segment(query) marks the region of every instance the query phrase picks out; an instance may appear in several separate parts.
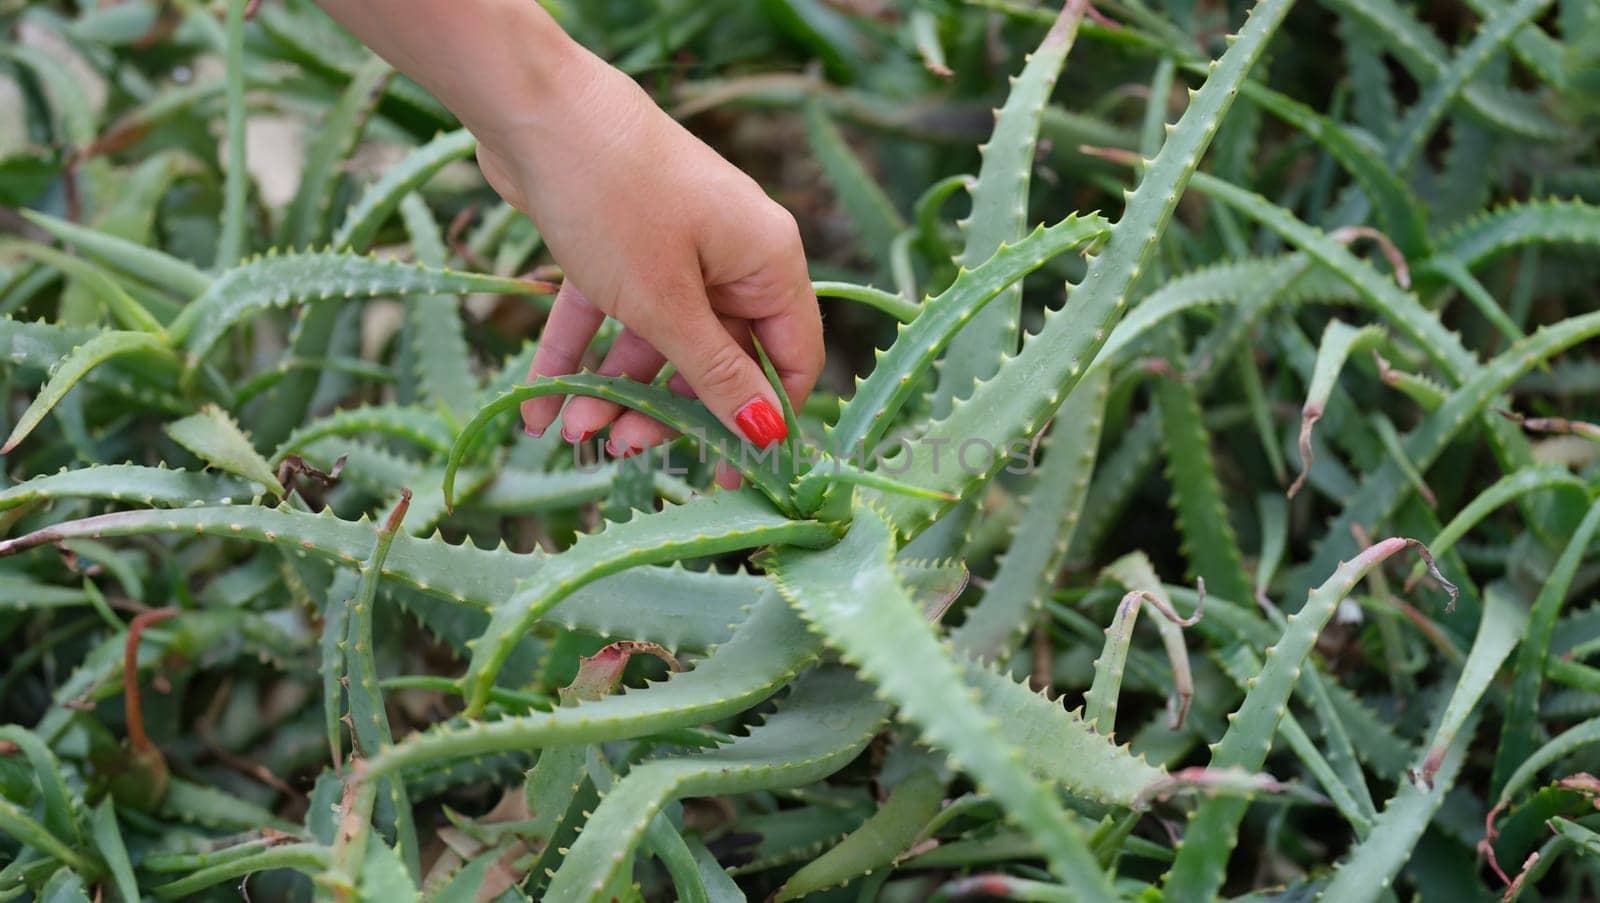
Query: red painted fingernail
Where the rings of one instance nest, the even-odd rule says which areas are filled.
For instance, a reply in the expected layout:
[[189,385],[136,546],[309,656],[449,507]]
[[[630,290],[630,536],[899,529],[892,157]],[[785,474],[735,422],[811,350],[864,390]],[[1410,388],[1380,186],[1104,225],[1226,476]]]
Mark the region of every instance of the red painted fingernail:
[[735,421],[744,433],[747,439],[760,448],[766,448],[787,438],[787,425],[779,411],[775,409],[771,403],[762,398],[756,398],[739,409],[735,415]]
[[644,449],[622,445],[614,439],[608,439],[605,445],[605,449],[608,455],[614,458],[623,459],[629,458],[640,453]]
[[575,436],[565,427],[561,431],[562,438],[570,444],[580,444],[589,440],[595,435],[597,431],[592,430],[584,432]]

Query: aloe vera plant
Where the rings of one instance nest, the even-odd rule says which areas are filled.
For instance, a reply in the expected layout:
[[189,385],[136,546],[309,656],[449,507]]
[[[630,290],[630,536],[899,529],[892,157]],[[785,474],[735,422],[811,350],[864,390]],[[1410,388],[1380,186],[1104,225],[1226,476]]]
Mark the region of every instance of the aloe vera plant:
[[[1588,898],[1595,890],[1600,611],[1591,604],[1600,521],[1600,297],[1596,293],[1600,19],[1586,0],[1469,0],[1470,21],[1434,2],[1257,0],[1245,5],[982,1],[907,4],[665,2],[568,5],[562,24],[650,87],[687,123],[815,159],[816,281],[840,371],[787,418],[791,442],[758,452],[670,388],[585,372],[528,382],[532,332],[557,284],[536,227],[460,166],[476,143],[432,98],[346,37],[308,2],[136,3],[0,8],[0,112],[21,124],[0,139],[0,369],[7,393],[0,539],[0,900],[214,899],[740,900]],[[623,461],[516,429],[520,403],[547,395],[598,397],[652,415],[682,438]],[[308,127],[298,178],[276,192],[247,126],[270,114]],[[742,475],[740,490],[711,488],[719,460]]]

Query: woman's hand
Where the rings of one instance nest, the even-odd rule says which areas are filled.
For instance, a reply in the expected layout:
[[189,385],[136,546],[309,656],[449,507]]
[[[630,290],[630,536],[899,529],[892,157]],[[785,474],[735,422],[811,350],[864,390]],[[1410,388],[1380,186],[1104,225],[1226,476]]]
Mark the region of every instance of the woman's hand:
[[[629,78],[570,40],[540,6],[530,0],[318,0],[326,10],[381,55],[433,92],[478,137],[481,168],[497,192],[532,218],[566,275],[540,343],[529,377],[572,373],[606,314],[625,326],[600,366],[600,373],[650,381],[669,361],[677,371],[670,386],[695,395],[728,427],[763,448],[785,437],[781,407],[753,353],[752,333],[762,342],[794,404],[803,403],[820,373],[824,356],[820,317],[794,220],[749,178],[667,116]],[[610,425],[609,449],[617,456],[658,444],[672,435],[664,425],[600,399],[576,398],[561,412],[561,398],[529,400],[521,410],[526,431],[538,436],[560,416],[563,436],[575,443]]]
[[[597,371],[649,382],[669,360],[674,366],[673,389],[694,394],[731,429],[763,448],[786,435],[779,403],[754,355],[751,333],[762,342],[791,398],[798,403],[810,393],[823,364],[822,326],[794,219],[751,180],[667,116],[626,76],[602,63],[585,73],[573,73],[562,90],[563,116],[539,115],[480,136],[479,162],[499,194],[531,215],[566,275],[530,370],[530,378],[572,373],[606,314],[625,325]],[[544,397],[523,403],[525,430],[538,436],[560,416],[563,438],[582,442],[609,425],[608,451],[619,456],[660,443],[672,435],[664,425],[596,398],[574,398],[562,413],[560,397]]]

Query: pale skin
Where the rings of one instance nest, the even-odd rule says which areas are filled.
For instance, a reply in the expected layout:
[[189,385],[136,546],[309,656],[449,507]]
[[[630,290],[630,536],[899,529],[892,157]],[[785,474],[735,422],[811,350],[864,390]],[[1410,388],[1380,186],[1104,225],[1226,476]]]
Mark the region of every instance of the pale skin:
[[[664,113],[632,80],[571,40],[535,0],[317,0],[328,13],[385,59],[437,96],[479,140],[478,162],[493,189],[532,218],[565,274],[528,377],[572,374],[606,315],[625,326],[596,370],[650,382],[671,362],[673,390],[696,396],[735,433],[762,447],[783,437],[779,403],[755,356],[750,334],[759,339],[796,406],[811,392],[823,365],[822,327],[795,220],[752,180]],[[562,437],[577,443],[610,426],[607,450],[617,457],[659,444],[674,435],[665,425],[600,399],[546,397],[525,402],[521,412],[526,432],[539,436],[559,419]]]

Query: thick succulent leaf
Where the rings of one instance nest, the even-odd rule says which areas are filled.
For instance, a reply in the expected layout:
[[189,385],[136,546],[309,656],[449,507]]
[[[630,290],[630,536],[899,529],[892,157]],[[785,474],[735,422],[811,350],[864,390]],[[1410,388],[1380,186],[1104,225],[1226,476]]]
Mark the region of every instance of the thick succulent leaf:
[[382,59],[374,57],[358,69],[315,129],[311,130],[312,140],[306,151],[298,185],[280,224],[280,244],[292,248],[307,248],[327,240],[330,227],[328,222],[335,192],[346,162],[355,149],[367,120],[373,112],[394,70]]
[[438,135],[430,142],[415,149],[400,162],[387,168],[382,176],[368,188],[345,215],[334,236],[333,248],[365,252],[371,244],[378,230],[401,203],[403,198],[426,182],[444,166],[473,154],[477,146],[476,139],[464,129]]
[[[1323,0],[1324,5],[1363,25],[1361,32],[1390,52],[1419,84],[1431,85],[1446,77],[1449,67],[1449,53],[1437,36],[1411,13],[1392,0]],[[1459,92],[1460,102],[1473,117],[1496,129],[1534,141],[1547,142],[1561,140],[1566,134],[1566,128],[1542,110],[1540,105],[1529,98],[1482,82],[1464,85]]]
[[485,405],[457,436],[446,467],[444,485],[447,502],[453,499],[454,474],[480,441],[485,430],[527,399],[555,395],[576,395],[600,398],[641,412],[696,440],[703,451],[714,452],[777,506],[786,512],[793,509],[790,490],[778,473],[780,458],[777,447],[759,452],[729,430],[699,402],[675,394],[664,387],[647,385],[622,377],[606,377],[585,373],[542,378],[536,383],[511,389]]
[[813,154],[835,195],[848,214],[861,241],[866,247],[868,257],[883,267],[889,260],[891,243],[907,228],[904,219],[849,145],[820,102],[811,102],[805,106],[806,135]]
[[[1404,457],[1424,474],[1465,426],[1488,410],[1494,399],[1541,362],[1600,333],[1600,312],[1573,317],[1556,325],[1544,327],[1501,354],[1452,393],[1444,404],[1431,413],[1403,440]],[[1342,514],[1330,524],[1301,575],[1333,566],[1347,555],[1354,545],[1350,525],[1383,522],[1397,507],[1411,484],[1402,467],[1391,458],[1366,475],[1356,493],[1346,501]],[[1296,583],[1307,582],[1304,575]]]
[[1072,217],[1047,228],[1042,226],[1014,244],[1001,241],[992,257],[970,270],[961,270],[953,284],[938,296],[925,301],[915,321],[899,327],[895,341],[887,350],[879,351],[873,373],[858,382],[854,395],[844,406],[829,436],[832,448],[847,456],[859,448],[872,450],[921,381],[927,369],[959,332],[1011,285],[1070,247],[1104,236],[1108,227],[1100,216]]
[[230,415],[215,405],[207,405],[198,413],[167,425],[166,432],[178,444],[211,466],[265,486],[274,495],[283,496],[285,491],[270,465],[257,451]]
[[98,334],[74,348],[51,368],[45,384],[18,420],[10,435],[0,450],[0,455],[9,452],[21,442],[89,371],[115,357],[133,354],[168,354],[163,338],[145,332],[123,331],[106,331]]
[[[1198,163],[1247,76],[1290,7],[1293,0],[1262,0],[1191,102],[1128,201],[1103,250],[1092,258],[1083,281],[1070,292],[1067,305],[1048,314],[1043,328],[1026,341],[1020,354],[1004,362],[995,378],[979,384],[970,397],[922,433],[923,446],[941,439],[952,447],[975,436],[992,440],[997,448],[1014,438],[1032,436],[1073,390],[1127,306],[1129,294],[1154,253],[1159,238]],[[964,497],[1000,468],[1000,461],[981,473],[951,466],[925,453],[911,461],[900,479]],[[948,504],[894,497],[883,500],[898,528],[913,536],[931,523]]]
[[603,577],[634,567],[708,556],[769,545],[815,546],[833,541],[838,534],[833,526],[814,521],[792,520],[774,510],[757,495],[747,492],[725,492],[648,514],[638,514],[626,522],[607,524],[600,532],[585,535],[563,553],[549,558],[535,580],[520,585],[511,597],[495,607],[488,629],[474,644],[471,663],[464,679],[469,717],[482,711],[497,673],[518,638],[551,608],[575,591]]
[[193,361],[203,360],[232,327],[270,308],[340,299],[484,292],[517,295],[548,294],[548,286],[520,280],[408,265],[398,261],[330,252],[309,252],[259,257],[224,272],[207,290],[187,306],[169,328],[174,341],[182,344]]
[[[373,615],[384,562],[405,518],[411,495],[403,490],[400,500],[377,533],[371,556],[362,564],[356,592],[349,599],[328,601],[346,608],[344,616],[346,635],[342,650],[345,658],[342,685],[345,689],[353,741],[358,754],[367,759],[392,746],[393,737],[382,693],[378,685],[378,671],[374,649]],[[393,839],[411,874],[419,874],[420,850],[409,797],[401,780],[391,777],[379,780],[376,787],[378,828]]]
[[1452,257],[1467,267],[1472,268],[1510,250],[1522,247],[1551,244],[1600,245],[1600,207],[1578,200],[1566,201],[1551,199],[1508,205],[1477,217],[1453,229],[1439,240],[1438,254]]
[[894,531],[881,514],[869,507],[857,507],[849,532],[836,546],[814,553],[782,548],[775,553],[773,575],[785,597],[847,661],[857,666],[898,709],[900,717],[916,726],[928,742],[942,749],[1038,838],[1053,871],[1076,886],[1086,899],[1110,899],[1114,894],[1087,846],[1082,829],[1023,766],[1021,751],[962,685],[961,667],[947,655],[929,624],[921,616],[892,566]]
[[191,264],[147,246],[35,211],[26,209],[19,212],[30,222],[84,254],[120,273],[149,283],[186,299],[200,296],[211,285],[212,278]]
[[921,769],[897,784],[878,810],[862,825],[825,853],[800,869],[785,882],[773,899],[775,903],[799,899],[808,894],[836,886],[889,865],[904,852],[900,839],[912,837],[937,814],[943,801],[944,785],[931,770]]
[[1455,54],[1438,78],[1432,80],[1420,99],[1407,112],[1399,127],[1399,134],[1391,146],[1388,159],[1397,172],[1405,173],[1418,158],[1429,139],[1456,99],[1514,35],[1550,7],[1553,0],[1518,0],[1486,20],[1472,41]]
[[[1369,547],[1338,568],[1323,584],[1311,593],[1282,636],[1270,649],[1263,667],[1238,710],[1233,715],[1223,739],[1212,748],[1211,769],[1237,768],[1252,772],[1261,769],[1289,700],[1318,636],[1338,606],[1368,572],[1415,541],[1391,537]],[[1182,845],[1166,879],[1166,894],[1174,900],[1211,900],[1221,886],[1248,800],[1228,796],[1204,799],[1190,817]]]
[[1012,534],[1012,540],[982,596],[951,635],[952,645],[961,652],[990,661],[1005,660],[1029,625],[1051,587],[1075,531],[1097,457],[1111,368],[1096,366],[1063,406],[1044,444],[1045,457],[1025,495],[1025,509]]
[[[587,589],[581,589],[548,613],[548,623],[599,634],[651,640],[671,649],[703,649],[721,642],[728,635],[728,625],[739,620],[738,612],[757,598],[761,581],[747,575],[730,575],[665,568],[644,568],[616,574]],[[240,505],[118,512],[53,525],[0,543],[0,557],[68,539],[172,533],[211,535],[276,545],[295,554],[312,555],[354,568],[370,555],[374,533],[369,523],[339,519],[330,513],[312,514],[286,507],[270,508]],[[533,577],[549,561],[546,555],[475,548],[472,544],[453,545],[431,538],[398,536],[383,566],[384,576],[453,603],[482,612],[490,611],[514,593],[517,582]],[[641,597],[653,600],[649,610],[636,605]]]
[[435,761],[459,759],[518,749],[604,742],[719,720],[750,708],[778,691],[820,653],[820,644],[770,587],[729,639],[690,670],[670,676],[665,682],[607,697],[597,701],[473,725],[444,725],[409,736],[369,763],[373,774],[382,774]]
[[[987,142],[980,146],[981,163],[978,175],[970,190],[972,211],[962,225],[967,237],[957,264],[974,269],[1025,233],[1031,177],[1035,164],[1037,142],[1043,112],[1072,46],[1088,4],[1080,0],[1065,3],[1038,47],[1027,57],[1022,71],[1013,81]],[[1020,331],[1021,286],[1004,286],[992,304],[970,315],[970,320],[952,340],[940,367],[934,398],[934,414],[946,414],[955,398],[966,395],[977,380],[991,378],[1005,356],[1016,349]]]
[[451,426],[441,413],[419,407],[392,405],[372,405],[343,409],[316,420],[296,430],[272,453],[271,460],[280,461],[320,440],[330,437],[373,433],[404,440],[434,454],[443,455],[449,452],[454,437]]
[[[417,381],[424,395],[455,418],[466,419],[475,407],[479,384],[472,367],[471,353],[464,335],[461,316],[456,298],[441,295],[416,298],[406,309],[406,323],[403,339],[409,342],[410,353],[415,364]],[[401,204],[400,209],[419,262],[431,267],[444,267],[447,262],[446,248],[437,224],[419,194],[411,193]]]
[[1511,700],[1506,711],[1505,725],[1495,763],[1493,786],[1497,789],[1506,785],[1512,773],[1532,754],[1546,660],[1557,619],[1579,567],[1586,556],[1590,543],[1600,531],[1600,500],[1595,500],[1553,566],[1532,605],[1528,620],[1526,641],[1521,647],[1516,661]]
[[662,758],[638,765],[608,792],[568,852],[547,891],[548,900],[584,900],[605,889],[627,862],[656,813],[671,799],[692,796],[712,796],[797,786],[824,778],[851,762],[865,747],[888,711],[847,669],[825,665],[799,678],[776,714],[734,742],[711,752],[678,758]]
[[1376,821],[1372,831],[1337,868],[1322,898],[1340,903],[1378,900],[1398,870],[1404,865],[1450,789],[1463,762],[1472,731],[1465,728],[1476,720],[1475,707],[1514,646],[1521,640],[1527,616],[1520,603],[1491,587],[1472,649],[1434,735],[1410,779],[1404,782]]

